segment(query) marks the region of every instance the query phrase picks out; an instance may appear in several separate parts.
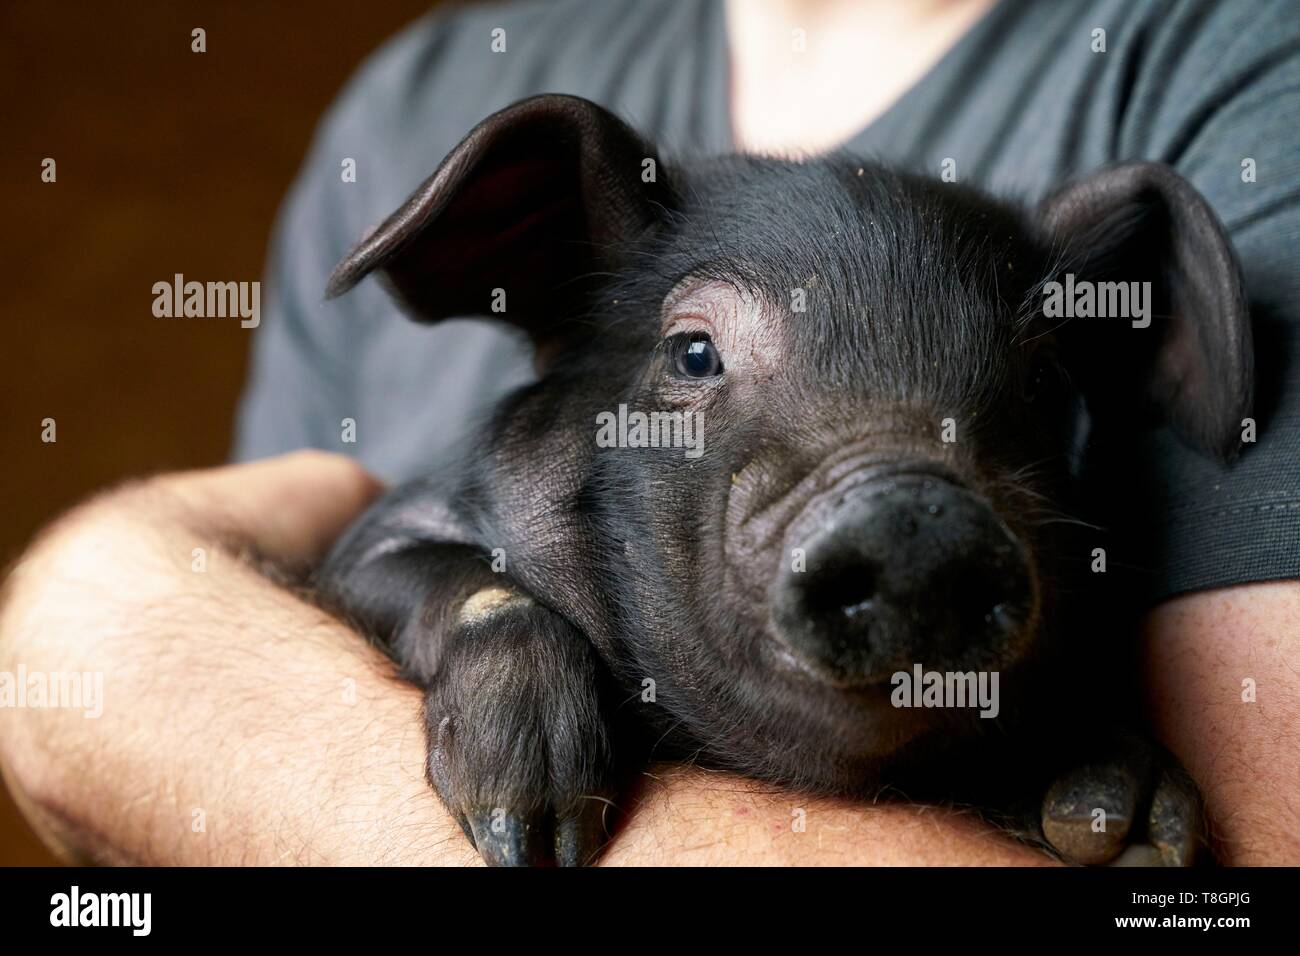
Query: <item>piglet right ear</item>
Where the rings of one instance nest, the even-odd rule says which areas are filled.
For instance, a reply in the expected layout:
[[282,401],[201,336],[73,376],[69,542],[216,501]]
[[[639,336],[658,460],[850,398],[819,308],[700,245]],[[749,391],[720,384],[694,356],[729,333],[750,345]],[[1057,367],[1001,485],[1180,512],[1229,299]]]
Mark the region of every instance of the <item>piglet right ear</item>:
[[1113,166],[1063,188],[1040,205],[1037,218],[1059,257],[1059,269],[1094,283],[1145,281],[1153,291],[1151,327],[1131,331],[1128,322],[1076,320],[1063,324],[1057,334],[1068,343],[1066,360],[1097,414],[1125,414],[1138,405],[1154,410],[1187,444],[1206,455],[1230,461],[1239,453],[1243,419],[1251,415],[1254,377],[1250,315],[1240,266],[1224,227],[1201,194],[1172,168],[1161,164],[1135,162]]
[[432,321],[455,316],[490,315],[525,329],[539,346],[552,346],[566,318],[579,308],[595,274],[618,268],[621,246],[651,227],[674,202],[671,188],[652,148],[612,113],[584,99],[562,95],[541,95],[519,102],[489,117],[472,130],[407,202],[361,242],[332,272],[326,296],[340,296],[376,269],[416,320]]

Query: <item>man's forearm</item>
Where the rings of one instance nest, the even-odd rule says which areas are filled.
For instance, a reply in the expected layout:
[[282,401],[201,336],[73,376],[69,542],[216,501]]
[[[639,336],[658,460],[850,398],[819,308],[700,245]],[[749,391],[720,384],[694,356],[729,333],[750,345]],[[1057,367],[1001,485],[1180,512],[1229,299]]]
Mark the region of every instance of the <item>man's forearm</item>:
[[[4,614],[4,669],[46,674],[78,672],[103,675],[103,716],[89,720],[81,710],[29,708],[10,714],[13,763],[30,796],[80,852],[112,862],[171,863],[279,863],[466,862],[473,857],[423,781],[419,691],[395,678],[387,659],[328,616],[258,575],[233,555],[166,522],[146,517],[143,499],[136,509],[115,505],[74,517],[41,544],[15,573]],[[206,570],[191,571],[193,548],[206,549]]]
[[1300,857],[1300,802],[1296,785],[1300,777],[1300,583],[1287,581],[1252,585],[1186,595],[1160,606],[1149,616],[1146,627],[1146,683],[1153,724],[1162,740],[1182,760],[1202,788],[1210,815],[1218,856],[1222,862],[1239,865],[1294,865]]
[[606,865],[769,866],[1056,866],[1045,852],[1016,842],[976,816],[959,810],[891,802],[868,805],[853,801],[807,797],[729,775],[678,766],[654,766],[647,771],[629,813],[627,824],[603,856]]

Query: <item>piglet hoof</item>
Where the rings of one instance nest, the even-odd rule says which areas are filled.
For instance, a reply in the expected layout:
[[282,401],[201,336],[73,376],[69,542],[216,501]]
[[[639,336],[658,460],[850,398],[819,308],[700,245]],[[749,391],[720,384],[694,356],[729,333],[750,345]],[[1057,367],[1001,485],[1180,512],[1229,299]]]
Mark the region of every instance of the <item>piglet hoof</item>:
[[425,712],[429,736],[428,775],[440,797],[489,866],[579,866],[594,863],[608,839],[616,785],[603,670],[590,643],[560,616],[533,604],[512,604],[462,627],[428,690]]
[[1154,745],[1133,737],[1122,737],[1111,754],[1082,764],[1059,776],[1049,789],[1042,807],[1041,826],[1046,841],[1066,862],[1087,865],[1190,867],[1205,852],[1205,826],[1200,796],[1189,775],[1172,757]]
[[557,810],[549,807],[540,810],[499,807],[469,811],[466,815],[470,837],[485,862],[493,866],[541,866],[553,864],[564,867],[584,866],[596,860],[608,839],[606,812],[609,806],[605,799],[579,799],[579,805]]

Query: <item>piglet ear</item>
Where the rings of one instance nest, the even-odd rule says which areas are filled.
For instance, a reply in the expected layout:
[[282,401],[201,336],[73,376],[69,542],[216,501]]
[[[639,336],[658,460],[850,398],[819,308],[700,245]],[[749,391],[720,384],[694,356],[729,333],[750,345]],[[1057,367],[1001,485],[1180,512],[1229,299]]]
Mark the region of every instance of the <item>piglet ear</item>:
[[651,227],[665,208],[671,207],[671,189],[652,149],[612,113],[582,98],[545,94],[519,102],[489,117],[473,129],[408,201],[355,247],[331,274],[326,296],[342,295],[375,269],[383,273],[391,290],[417,320],[432,321],[455,316],[489,315],[525,328],[539,345],[552,346],[560,324],[580,308],[594,273],[616,269],[620,245]]
[[1240,267],[1222,224],[1203,197],[1171,167],[1153,163],[1130,163],[1116,166],[1064,187],[1041,204],[1036,217],[1060,259],[1054,280],[1061,281],[1066,272],[1092,282],[1151,282],[1151,324],[1143,329],[1121,319],[1071,319],[1060,329],[1067,363],[1095,412],[1133,413],[1135,404],[1153,407],[1187,444],[1208,455],[1231,461],[1240,449],[1241,420],[1251,414],[1253,387],[1253,349],[1249,313]]

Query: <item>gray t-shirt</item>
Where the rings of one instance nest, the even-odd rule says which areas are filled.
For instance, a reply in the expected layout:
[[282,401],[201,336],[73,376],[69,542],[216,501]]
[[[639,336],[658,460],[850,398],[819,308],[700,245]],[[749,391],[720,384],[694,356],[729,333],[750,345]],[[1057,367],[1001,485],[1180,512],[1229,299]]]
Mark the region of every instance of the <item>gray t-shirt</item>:
[[[1120,160],[1155,160],[1173,165],[1205,195],[1228,227],[1244,266],[1256,324],[1260,439],[1231,470],[1197,457],[1162,429],[1149,432],[1131,464],[1131,494],[1152,545],[1153,597],[1241,582],[1300,577],[1300,11],[1295,0],[1224,2],[1193,0],[1001,0],[892,107],[846,145],[848,150],[935,173],[951,157],[959,177],[1004,195],[1032,201],[1067,179]],[[352,454],[390,482],[412,478],[447,460],[478,415],[532,373],[521,341],[485,322],[456,320],[428,328],[407,321],[373,281],[328,304],[321,298],[330,269],[364,232],[398,206],[476,122],[517,99],[544,91],[585,96],[615,111],[658,144],[664,159],[731,151],[726,19],[720,0],[537,0],[439,10],[408,28],[367,61],[328,113],[278,223],[269,270],[269,296],[240,415],[236,457],[245,460],[308,445]],[[344,159],[356,160],[356,182],[340,176]],[[505,30],[506,53],[491,50],[495,29]],[[343,419],[355,420],[355,443],[343,442]],[[1105,30],[1105,52],[1096,52],[1097,29]]]

